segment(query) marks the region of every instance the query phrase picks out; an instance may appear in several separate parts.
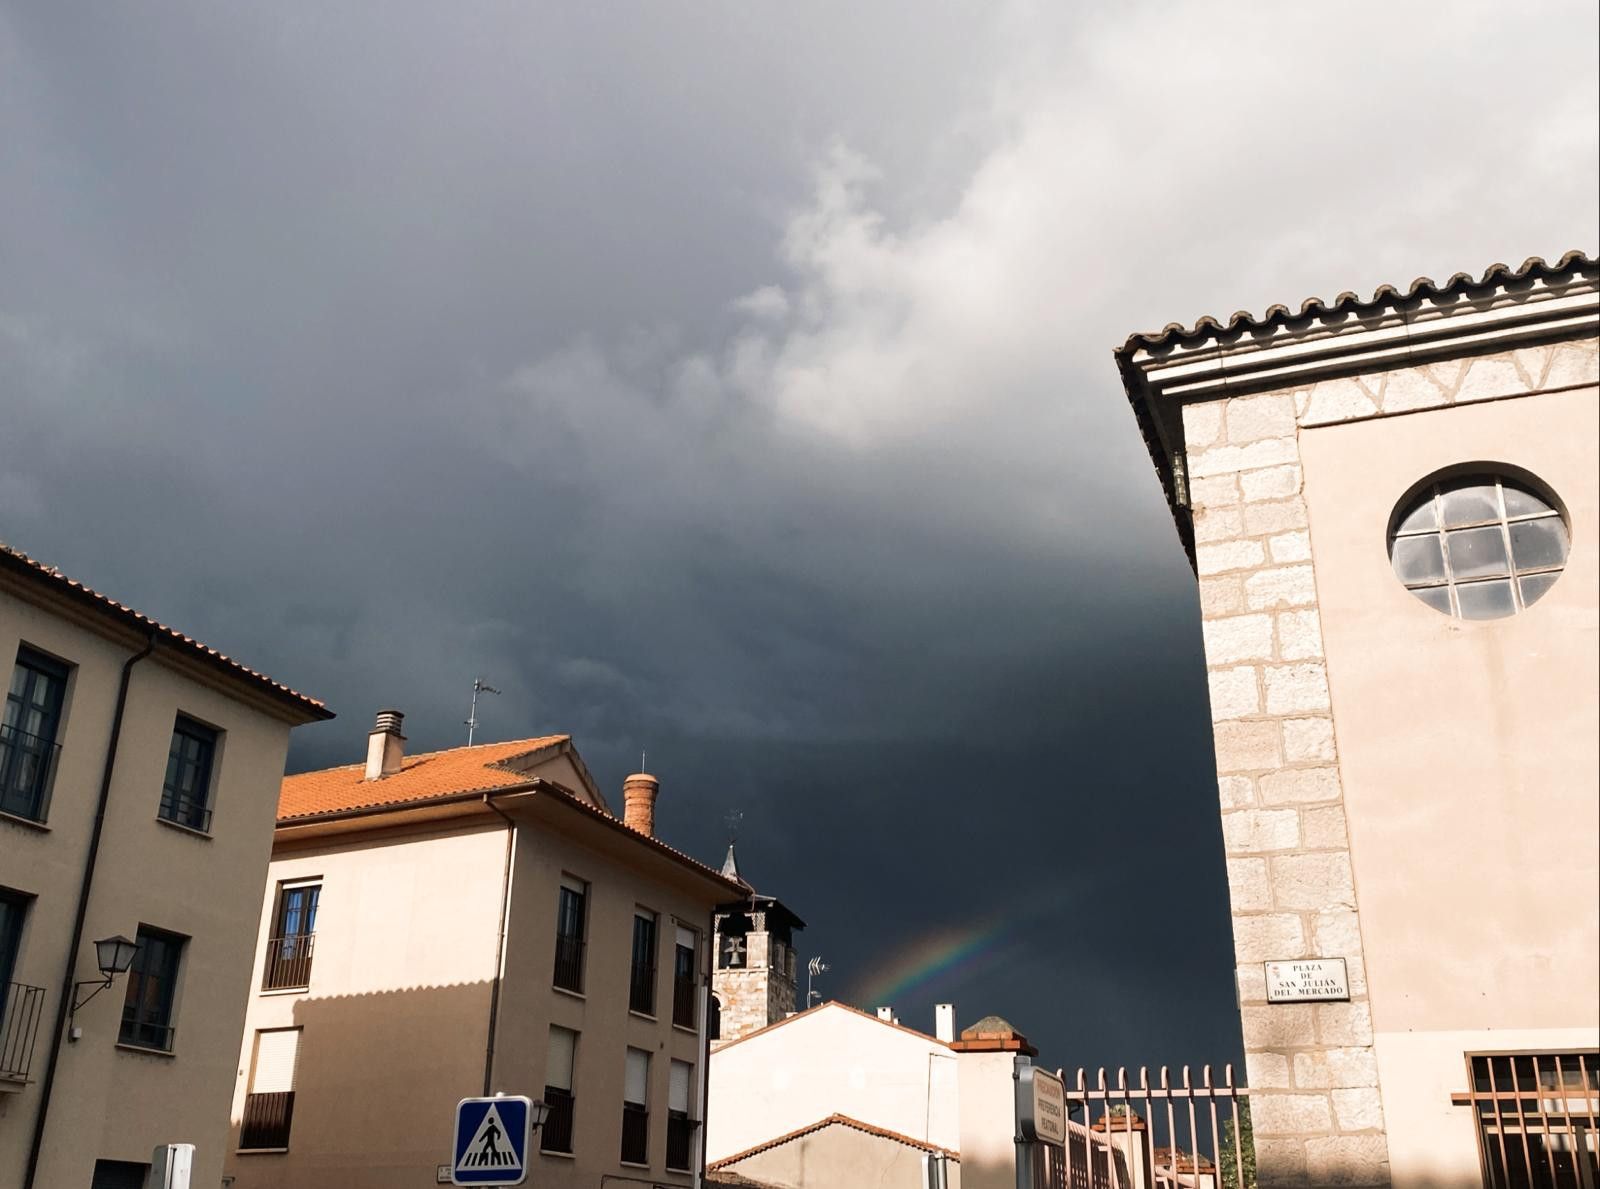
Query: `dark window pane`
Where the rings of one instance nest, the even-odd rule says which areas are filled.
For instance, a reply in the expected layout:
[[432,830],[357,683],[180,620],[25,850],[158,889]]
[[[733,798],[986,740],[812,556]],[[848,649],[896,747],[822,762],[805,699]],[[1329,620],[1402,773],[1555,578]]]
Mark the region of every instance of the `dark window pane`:
[[1531,606],[1539,600],[1546,593],[1559,577],[1559,573],[1552,572],[1541,574],[1523,576],[1520,581],[1523,602],[1525,606]]
[[1554,567],[1564,564],[1568,547],[1566,527],[1559,517],[1552,516],[1536,520],[1513,523],[1509,527],[1513,556],[1518,569]]
[[1470,620],[1485,620],[1511,615],[1515,609],[1509,580],[1460,584],[1455,590],[1461,609],[1461,617]]
[[1431,490],[1422,497],[1420,502],[1407,513],[1396,529],[1396,533],[1412,533],[1438,529],[1436,503]]
[[137,936],[139,947],[128,975],[122,1022],[119,1038],[123,1043],[164,1050],[172,1048],[172,1016],[179,962],[184,938],[140,927]]
[[1452,532],[1446,534],[1452,575],[1457,581],[1479,577],[1506,574],[1509,569],[1502,529],[1498,525]]
[[1442,493],[1443,514],[1445,527],[1449,527],[1500,519],[1500,508],[1494,482],[1476,478],[1444,486]]
[[1404,584],[1409,585],[1441,582],[1445,580],[1444,564],[1440,541],[1436,534],[1413,538],[1397,538],[1393,544],[1392,559],[1396,574]]
[[1551,507],[1545,500],[1510,482],[1502,482],[1507,516],[1512,518],[1551,511]]
[[1450,602],[1449,589],[1443,585],[1436,587],[1416,588],[1412,589],[1411,593],[1432,608],[1446,614],[1453,614]]

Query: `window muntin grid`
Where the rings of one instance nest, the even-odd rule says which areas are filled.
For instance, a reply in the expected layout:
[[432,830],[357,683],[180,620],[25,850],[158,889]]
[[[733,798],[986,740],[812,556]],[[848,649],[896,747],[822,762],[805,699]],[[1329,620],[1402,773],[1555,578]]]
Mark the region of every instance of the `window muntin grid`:
[[1397,517],[1388,545],[1395,574],[1412,594],[1435,609],[1458,618],[1477,620],[1499,618],[1524,611],[1545,594],[1564,568],[1569,546],[1568,526],[1550,499],[1535,492],[1530,485],[1498,474],[1482,473],[1433,481],[1417,492]]

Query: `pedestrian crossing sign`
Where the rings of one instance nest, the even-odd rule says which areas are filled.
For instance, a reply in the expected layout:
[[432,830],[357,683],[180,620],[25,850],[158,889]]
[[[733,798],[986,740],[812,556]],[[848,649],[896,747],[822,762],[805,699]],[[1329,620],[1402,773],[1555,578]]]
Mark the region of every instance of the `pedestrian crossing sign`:
[[512,1186],[522,1184],[526,1178],[531,1116],[531,1100],[520,1096],[498,1096],[490,1098],[461,1099],[457,1107],[451,1184],[459,1186]]

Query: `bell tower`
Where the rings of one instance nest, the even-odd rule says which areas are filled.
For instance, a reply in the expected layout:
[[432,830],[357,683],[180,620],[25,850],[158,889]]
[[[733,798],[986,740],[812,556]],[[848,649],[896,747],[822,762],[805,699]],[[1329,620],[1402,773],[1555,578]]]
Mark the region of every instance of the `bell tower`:
[[745,898],[719,906],[714,917],[713,1019],[712,1048],[718,1047],[781,1020],[795,1012],[797,964],[793,942],[794,933],[805,928],[805,922],[775,898],[758,893],[739,873],[734,844],[730,842],[722,873],[748,889]]

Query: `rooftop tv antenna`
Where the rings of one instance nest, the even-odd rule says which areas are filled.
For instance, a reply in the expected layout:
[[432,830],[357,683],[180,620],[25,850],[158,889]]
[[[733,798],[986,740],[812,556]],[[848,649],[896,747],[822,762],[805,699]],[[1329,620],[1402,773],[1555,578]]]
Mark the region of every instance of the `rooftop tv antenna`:
[[499,695],[503,692],[491,686],[481,676],[474,679],[469,717],[464,723],[468,728],[467,746],[473,745],[475,731],[478,725],[477,712],[477,703],[480,692]]
[[828,972],[831,968],[829,964],[825,962],[821,956],[814,956],[809,961],[807,967],[807,988],[806,1007],[808,1011],[813,1005],[813,1001],[822,999],[822,993],[812,990],[812,979],[819,974]]

